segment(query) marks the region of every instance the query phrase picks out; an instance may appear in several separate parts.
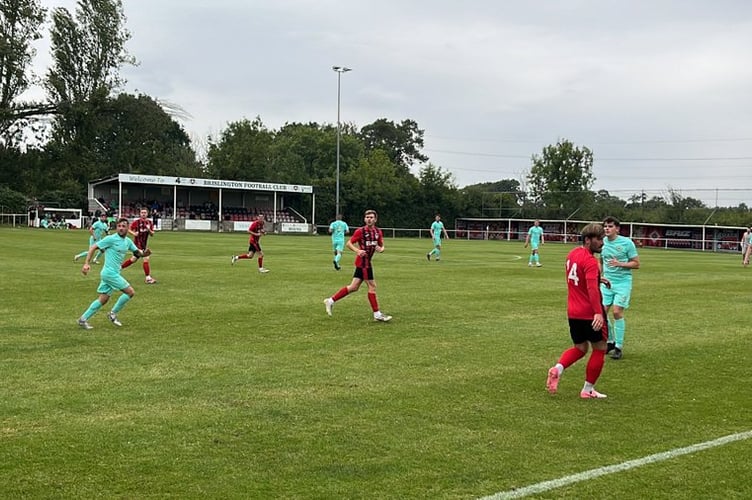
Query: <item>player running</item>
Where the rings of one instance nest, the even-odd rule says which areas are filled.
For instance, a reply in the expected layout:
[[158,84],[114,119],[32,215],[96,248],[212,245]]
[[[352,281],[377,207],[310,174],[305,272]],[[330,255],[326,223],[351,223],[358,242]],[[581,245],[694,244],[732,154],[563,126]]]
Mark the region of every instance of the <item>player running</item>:
[[[130,224],[128,231],[134,238],[135,245],[141,250],[145,250],[147,247],[148,237],[154,235],[154,228],[153,221],[148,218],[148,209],[142,208],[140,211],[140,216]],[[157,282],[150,274],[150,257],[146,254],[143,259],[143,269],[145,276],[145,284],[154,284]],[[135,255],[122,264],[122,269],[127,268],[138,260],[141,256]]]
[[357,291],[365,280],[369,291],[367,296],[373,312],[374,321],[387,322],[393,318],[380,312],[376,295],[376,284],[373,271],[372,260],[375,252],[384,252],[383,232],[376,227],[377,215],[376,210],[367,210],[364,217],[365,225],[356,230],[346,244],[347,248],[356,253],[355,270],[351,284],[342,288],[331,297],[324,300],[325,309],[328,315],[332,316],[332,308],[335,302],[344,298],[349,294]]
[[233,255],[231,259],[231,264],[234,265],[239,259],[252,259],[257,252],[258,254],[258,269],[259,273],[267,273],[270,271],[263,267],[263,260],[264,254],[261,248],[260,241],[261,238],[266,232],[264,228],[265,224],[263,214],[259,214],[256,221],[253,221],[248,228],[249,238],[249,246],[247,254],[237,255]]
[[336,220],[331,223],[328,230],[331,235],[334,258],[333,263],[335,270],[339,271],[341,268],[339,264],[345,244],[345,235],[349,233],[349,226],[342,219],[342,214],[337,214]]
[[118,319],[117,314],[135,294],[134,289],[121,275],[121,266],[126,254],[131,252],[140,257],[148,258],[151,252],[147,247],[143,250],[137,248],[133,241],[127,237],[128,231],[128,221],[125,217],[117,221],[117,233],[106,237],[91,246],[86,256],[85,262],[82,268],[82,274],[87,275],[90,270],[90,261],[97,250],[103,251],[105,255],[105,260],[100,276],[101,280],[97,291],[100,295],[90,305],[78,320],[78,325],[82,328],[88,330],[94,328],[87,322],[98,310],[108,302],[113,292],[118,290],[123,292],[108,315],[109,320],[116,326],[121,327],[122,323]]
[[435,260],[440,262],[441,256],[441,246],[442,232],[446,239],[450,239],[439,214],[436,214],[434,223],[432,223],[429,231],[433,240],[434,249],[426,255],[428,261],[430,261],[432,255],[435,255]]
[[[90,235],[89,240],[89,248],[97,242],[104,238],[107,234],[109,230],[109,226],[107,222],[107,214],[103,212],[99,214],[98,219],[90,226],[89,231]],[[74,262],[81,258],[86,256],[88,252],[88,249],[74,256]],[[98,265],[98,259],[101,254],[101,251],[97,251],[92,262]]]

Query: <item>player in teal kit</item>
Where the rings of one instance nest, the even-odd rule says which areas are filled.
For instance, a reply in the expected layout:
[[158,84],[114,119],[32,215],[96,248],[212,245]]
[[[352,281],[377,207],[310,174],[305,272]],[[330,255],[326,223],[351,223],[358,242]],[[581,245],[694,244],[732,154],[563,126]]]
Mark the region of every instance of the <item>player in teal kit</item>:
[[101,281],[97,290],[99,295],[77,321],[80,327],[88,330],[93,328],[88,322],[89,318],[108,302],[112,294],[118,290],[123,292],[108,315],[108,319],[116,326],[122,326],[116,315],[134,295],[134,289],[121,275],[121,266],[127,254],[132,253],[139,257],[146,257],[152,253],[148,248],[143,250],[138,249],[132,240],[127,238],[129,223],[128,218],[119,218],[116,228],[117,233],[106,237],[91,246],[86,256],[85,262],[82,268],[82,274],[87,275],[90,270],[90,261],[97,250],[102,250],[105,255],[105,261],[100,276]]
[[545,243],[543,233],[543,229],[540,225],[540,220],[535,220],[533,226],[528,231],[524,247],[527,248],[528,244],[531,246],[531,254],[529,258],[528,266],[531,267],[534,265],[537,267],[541,267],[539,256],[539,246]]
[[335,221],[332,222],[329,227],[329,232],[331,235],[334,258],[333,263],[334,267],[338,272],[341,268],[339,264],[345,244],[345,235],[349,233],[349,226],[342,219],[342,215],[338,214]]
[[[109,228],[107,221],[107,213],[100,213],[98,220],[93,223],[89,229],[90,234],[89,241],[89,248],[97,242],[104,238],[107,235]],[[88,249],[74,256],[74,262],[87,255]],[[95,257],[94,255],[93,263],[97,264],[101,251],[97,251]]]
[[612,359],[621,359],[625,333],[625,324],[624,313],[630,304],[632,285],[632,270],[640,267],[639,257],[635,245],[630,238],[620,235],[620,223],[615,217],[607,217],[603,223],[606,235],[601,253],[601,261],[604,279],[608,280],[608,284],[601,284],[601,292],[607,313],[613,308],[613,322],[609,322],[609,332],[607,348],[608,352],[613,350]]
[[437,214],[430,228],[430,233],[432,237],[434,246],[433,250],[426,255],[428,260],[430,261],[432,255],[435,255],[435,260],[440,261],[441,257],[442,233],[446,239],[450,239],[439,214]]

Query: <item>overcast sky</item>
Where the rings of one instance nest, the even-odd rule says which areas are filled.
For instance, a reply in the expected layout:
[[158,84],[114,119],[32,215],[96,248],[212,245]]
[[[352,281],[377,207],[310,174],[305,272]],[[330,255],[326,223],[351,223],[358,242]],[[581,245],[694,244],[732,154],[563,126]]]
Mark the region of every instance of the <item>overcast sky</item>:
[[[330,67],[340,65],[354,69],[341,79],[341,119],[361,127],[382,117],[396,122],[413,118],[425,132],[425,151],[431,162],[453,173],[458,186],[510,178],[523,179],[530,167],[530,157],[562,137],[594,151],[595,187],[624,198],[643,190],[651,196],[664,194],[671,188],[714,205],[752,204],[752,1],[696,0],[548,0],[532,1],[474,0],[122,0],[132,38],[126,48],[141,64],[121,71],[128,81],[124,91],[143,93],[181,106],[191,117],[180,121],[192,137],[203,143],[208,135],[217,136],[230,122],[258,116],[273,130],[288,122],[337,123],[337,75]],[[36,66],[42,75],[50,60],[48,45],[40,42]],[[45,0],[45,7],[76,7],[73,0]]]

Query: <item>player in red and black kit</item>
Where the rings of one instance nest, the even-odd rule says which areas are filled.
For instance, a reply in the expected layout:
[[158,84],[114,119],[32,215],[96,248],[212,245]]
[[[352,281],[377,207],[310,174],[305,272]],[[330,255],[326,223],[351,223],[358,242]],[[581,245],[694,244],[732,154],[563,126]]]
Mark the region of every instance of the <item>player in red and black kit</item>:
[[258,271],[261,273],[267,273],[270,271],[263,267],[263,260],[264,254],[261,248],[260,239],[262,235],[266,234],[264,227],[265,223],[263,214],[259,214],[256,220],[251,223],[248,229],[249,237],[249,246],[247,254],[239,255],[233,255],[231,259],[231,264],[235,264],[239,259],[252,259],[257,252],[258,254]]
[[377,213],[373,210],[366,210],[364,220],[366,225],[357,229],[346,243],[347,248],[356,253],[355,270],[351,284],[342,288],[331,297],[324,300],[327,315],[332,316],[332,308],[335,302],[358,290],[362,282],[366,282],[368,289],[368,299],[373,312],[373,316],[376,321],[386,322],[392,319],[391,316],[383,314],[379,309],[376,293],[376,284],[373,271],[372,260],[375,252],[384,252],[383,234],[381,230],[376,227]]
[[568,287],[568,302],[567,309],[570,333],[574,346],[563,352],[557,364],[548,370],[547,389],[552,394],[556,393],[559,380],[564,369],[572,365],[587,354],[590,345],[593,352],[587,362],[585,384],[579,396],[584,399],[607,397],[595,390],[594,386],[602,371],[607,346],[608,328],[601,298],[600,283],[610,286],[607,280],[601,278],[598,262],[593,254],[601,252],[605,231],[601,224],[593,223],[585,226],[581,233],[582,245],[574,249],[568,254],[566,264],[566,276]]
[[[140,216],[130,224],[128,231],[134,238],[134,242],[138,249],[145,251],[147,248],[148,237],[154,235],[154,226],[152,221],[148,217],[148,209],[142,208],[140,211]],[[146,255],[143,259],[143,268],[145,275],[145,284],[151,284],[157,283],[155,279],[150,276],[150,257]],[[121,264],[121,269],[125,269],[137,261],[139,257],[135,255]]]

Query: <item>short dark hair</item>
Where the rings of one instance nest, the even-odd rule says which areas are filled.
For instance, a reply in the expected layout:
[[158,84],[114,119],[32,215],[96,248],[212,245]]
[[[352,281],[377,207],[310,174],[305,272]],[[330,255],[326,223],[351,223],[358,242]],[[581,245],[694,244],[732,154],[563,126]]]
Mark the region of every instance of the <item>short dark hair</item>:
[[612,224],[617,227],[620,227],[620,221],[616,218],[612,216],[608,216],[603,220],[603,224]]
[[367,209],[369,210],[366,210],[364,215],[367,215],[372,214],[376,217],[378,218],[377,212],[376,211],[372,209]]
[[129,224],[129,220],[125,217],[121,217],[117,219],[117,224],[124,223]]

